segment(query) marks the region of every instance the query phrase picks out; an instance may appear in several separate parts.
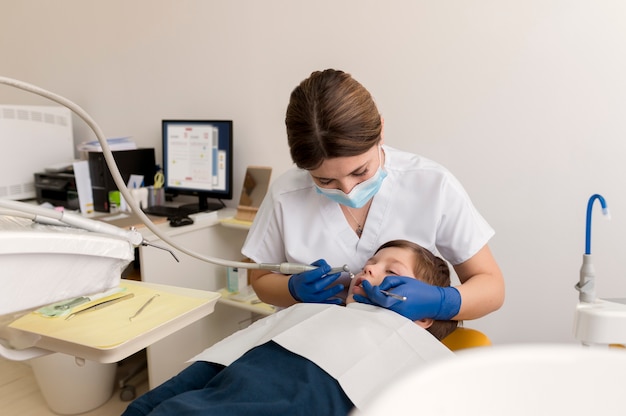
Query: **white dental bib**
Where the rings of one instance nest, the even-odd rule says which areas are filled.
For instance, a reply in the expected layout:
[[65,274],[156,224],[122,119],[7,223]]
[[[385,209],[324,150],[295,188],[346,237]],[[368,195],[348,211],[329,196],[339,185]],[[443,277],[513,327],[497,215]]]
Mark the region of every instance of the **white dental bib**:
[[256,322],[249,327],[226,338],[194,357],[191,361],[209,361],[227,366],[252,348],[272,340],[286,349],[315,363],[339,382],[345,392],[358,409],[379,391],[411,369],[435,360],[455,355],[427,331],[401,315],[383,308],[354,302],[346,307],[322,304],[297,304]]

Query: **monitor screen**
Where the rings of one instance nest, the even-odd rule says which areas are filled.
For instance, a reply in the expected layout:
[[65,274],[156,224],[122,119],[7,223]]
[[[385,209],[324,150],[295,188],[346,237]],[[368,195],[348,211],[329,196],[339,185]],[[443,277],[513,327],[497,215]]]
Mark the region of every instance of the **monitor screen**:
[[[233,122],[229,120],[162,120],[163,149],[163,165],[164,185],[166,193],[173,195],[194,195],[198,197],[198,203],[180,207],[187,213],[209,211],[224,207],[223,200],[232,200],[233,144]],[[219,201],[209,201],[210,198]]]

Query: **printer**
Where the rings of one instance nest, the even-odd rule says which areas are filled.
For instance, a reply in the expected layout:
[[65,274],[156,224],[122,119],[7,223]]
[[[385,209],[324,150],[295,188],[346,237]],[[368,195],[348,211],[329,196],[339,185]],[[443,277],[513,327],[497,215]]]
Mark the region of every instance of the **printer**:
[[75,178],[72,167],[71,166],[66,169],[53,172],[42,172],[34,174],[36,201],[40,204],[47,202],[55,206],[61,206],[73,210],[79,210],[80,208]]
[[[73,169],[70,165],[67,169],[59,171],[35,173],[36,200],[40,204],[46,202],[74,210],[80,210],[78,195]],[[144,186],[150,186],[154,184],[154,176],[157,171],[154,148],[142,148],[138,149],[114,151],[112,153],[123,179],[126,184],[132,174],[144,176]],[[118,190],[102,152],[89,152],[88,157],[91,186],[95,211],[102,212],[110,212],[109,193]]]

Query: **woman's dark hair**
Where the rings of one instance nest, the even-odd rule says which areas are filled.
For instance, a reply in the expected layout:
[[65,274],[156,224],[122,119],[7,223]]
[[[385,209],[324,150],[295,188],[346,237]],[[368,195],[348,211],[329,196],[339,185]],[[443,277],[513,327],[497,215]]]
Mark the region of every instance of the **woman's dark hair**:
[[314,72],[292,91],[286,113],[285,120],[290,151],[293,162],[300,168],[309,170],[318,168],[326,159],[359,155],[370,149],[380,141],[382,129],[381,117],[370,93],[349,74],[338,70],[329,69]]
[[[385,248],[394,247],[403,248],[411,250],[415,256],[415,260],[414,274],[416,278],[429,284],[442,287],[447,287],[451,285],[450,272],[448,264],[442,259],[436,256],[428,250],[412,242],[405,240],[394,240],[386,243],[379,247],[377,252]],[[460,322],[453,320],[436,320],[427,330],[438,339],[441,340],[454,331]]]

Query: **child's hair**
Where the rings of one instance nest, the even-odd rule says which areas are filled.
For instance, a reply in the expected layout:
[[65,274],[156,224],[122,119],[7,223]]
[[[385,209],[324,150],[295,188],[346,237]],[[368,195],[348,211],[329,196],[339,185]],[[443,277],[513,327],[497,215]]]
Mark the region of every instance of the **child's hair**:
[[[410,250],[414,253],[415,261],[414,274],[417,279],[429,284],[442,287],[447,287],[451,285],[450,272],[448,265],[444,260],[436,256],[428,250],[412,242],[405,240],[393,240],[384,244],[378,248],[377,252],[385,248],[396,247]],[[455,320],[436,320],[427,330],[438,339],[441,340],[454,331],[460,323]]]

